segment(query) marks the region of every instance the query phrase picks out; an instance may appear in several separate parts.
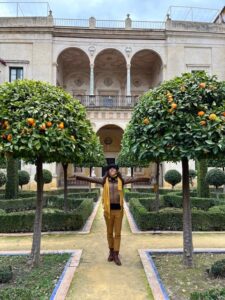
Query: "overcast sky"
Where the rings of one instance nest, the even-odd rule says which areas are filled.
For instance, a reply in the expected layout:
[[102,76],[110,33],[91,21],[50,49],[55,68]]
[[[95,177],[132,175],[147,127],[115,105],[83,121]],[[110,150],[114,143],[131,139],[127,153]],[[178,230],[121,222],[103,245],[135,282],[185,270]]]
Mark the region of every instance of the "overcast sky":
[[[210,0],[63,0],[49,0],[48,2],[55,18],[65,18],[86,19],[93,16],[99,19],[124,20],[128,12],[133,20],[150,20],[163,21],[170,6],[187,6],[217,9],[221,9],[225,4],[225,0],[218,0],[214,1]],[[6,15],[16,11],[15,4],[0,4],[0,16]],[[181,10],[176,10],[178,16],[183,14]],[[204,11],[204,15],[216,12]],[[35,5],[37,12],[38,10],[38,5]]]

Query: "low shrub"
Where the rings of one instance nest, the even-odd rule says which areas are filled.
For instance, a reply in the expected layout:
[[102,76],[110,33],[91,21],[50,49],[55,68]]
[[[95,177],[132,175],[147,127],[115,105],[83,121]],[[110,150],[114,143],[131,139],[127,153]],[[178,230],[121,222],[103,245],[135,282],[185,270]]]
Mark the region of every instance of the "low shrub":
[[[199,208],[197,209],[207,210],[211,207],[217,205],[221,205],[225,204],[225,201],[221,199],[206,198],[202,198],[196,197],[191,196],[191,206],[194,207]],[[172,207],[182,208],[182,202],[183,200],[182,195],[178,195],[181,193],[177,193],[175,192],[169,194],[163,195],[165,206]]]
[[165,181],[169,183],[169,185],[170,183],[173,189],[175,185],[181,182],[182,177],[180,173],[176,170],[168,170],[165,175],[164,177]]
[[9,287],[11,288],[6,288],[0,289],[0,300],[7,300],[18,299],[29,300],[33,300],[34,298],[32,294],[32,290],[28,288],[21,288]]
[[[44,184],[47,184],[52,182],[52,174],[49,170],[43,169],[43,178]],[[37,181],[37,174],[35,174],[35,178],[34,176],[35,181]]]
[[[53,231],[76,230],[81,229],[85,223],[88,217],[91,213],[93,209],[93,199],[83,199],[83,201],[80,201],[80,205],[74,210],[66,212],[59,210],[54,210],[44,209],[43,214],[42,231]],[[30,211],[24,212],[16,212],[0,215],[0,232],[7,232],[5,233],[14,232],[32,232],[33,228],[34,219],[35,211]]]
[[137,192],[127,192],[129,193],[125,193],[125,199],[128,203],[130,200],[130,199],[135,198],[141,199],[142,198],[150,198],[148,199],[152,198],[151,199],[155,198],[155,194],[151,193],[145,193],[141,192],[143,193]]
[[[129,203],[130,210],[135,220],[138,227],[142,230],[177,230],[179,231],[183,229],[183,210],[180,208],[165,208],[161,209],[157,212],[152,211],[148,211],[145,206],[141,203],[141,199],[131,199]],[[192,209],[192,225],[193,231],[220,231],[225,230],[225,212],[213,212],[200,210],[196,209]]]
[[13,277],[12,266],[10,265],[8,266],[4,266],[0,267],[0,283],[5,283],[9,282],[12,278]]
[[219,260],[213,263],[212,267],[211,265],[210,274],[214,276],[215,278],[220,277],[225,278],[225,259],[221,259],[223,260]]
[[6,180],[6,175],[2,172],[0,172],[0,186],[1,188],[4,184],[5,186]]
[[224,205],[220,205],[211,207],[209,209],[210,212],[224,212],[225,214],[225,203]]
[[208,171],[205,178],[206,182],[210,185],[212,185],[216,187],[216,189],[220,186],[224,184],[225,184],[225,174],[222,170],[215,168]]
[[22,190],[22,186],[28,184],[30,180],[30,176],[28,172],[24,170],[19,170],[18,173],[19,186],[20,186]]
[[195,292],[191,293],[190,298],[190,300],[220,300],[225,299],[225,288],[221,288],[223,289],[213,289],[203,292]]
[[2,209],[6,211],[7,213],[12,212],[28,210],[35,209],[36,205],[36,198],[34,197],[29,197],[31,198],[26,198],[6,200],[1,200],[0,203],[0,209]]
[[[145,207],[147,211],[155,211],[156,203],[156,202],[155,198],[140,198],[139,200],[141,204]],[[164,202],[162,197],[160,195],[159,200],[159,208],[162,208],[164,206]]]

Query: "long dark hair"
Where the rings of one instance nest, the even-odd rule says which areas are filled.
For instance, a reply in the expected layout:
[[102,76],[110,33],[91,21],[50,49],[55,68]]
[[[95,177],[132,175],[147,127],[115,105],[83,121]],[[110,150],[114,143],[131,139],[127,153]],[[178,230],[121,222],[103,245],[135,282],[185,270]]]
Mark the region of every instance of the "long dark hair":
[[[105,184],[107,176],[109,178],[110,178],[109,171],[106,171],[106,172],[103,178],[103,186]],[[117,177],[121,179],[122,183],[123,186],[124,184],[124,180],[120,172],[118,170],[117,173]]]

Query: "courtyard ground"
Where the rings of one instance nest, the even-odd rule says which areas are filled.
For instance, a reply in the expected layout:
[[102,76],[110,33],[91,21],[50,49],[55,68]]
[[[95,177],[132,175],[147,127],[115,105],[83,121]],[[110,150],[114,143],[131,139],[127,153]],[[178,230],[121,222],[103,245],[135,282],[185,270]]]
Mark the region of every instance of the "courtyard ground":
[[[132,234],[129,228],[126,216],[124,216],[122,233],[121,254],[122,266],[117,266],[112,262],[107,262],[108,248],[107,250],[106,232],[102,208],[100,205],[90,234],[85,235],[75,234],[65,234],[67,233],[46,235],[42,237],[42,250],[83,249],[81,260],[72,282],[67,299],[68,300],[77,299],[84,300],[93,299],[99,300],[128,299],[132,300],[153,299],[151,293],[137,249],[144,249],[149,248],[153,249],[168,248],[182,248],[182,234]],[[194,248],[225,248],[225,233],[202,233],[193,235]],[[30,250],[32,241],[31,236],[16,236],[10,235],[8,236],[0,236],[0,250]]]

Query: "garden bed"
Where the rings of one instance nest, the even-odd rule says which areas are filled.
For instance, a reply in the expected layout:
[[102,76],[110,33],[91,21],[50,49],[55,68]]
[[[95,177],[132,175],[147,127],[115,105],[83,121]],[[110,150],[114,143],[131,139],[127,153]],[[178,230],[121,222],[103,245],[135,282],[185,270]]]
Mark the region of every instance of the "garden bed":
[[[168,295],[169,299],[176,300],[185,300],[189,299],[196,300],[202,300],[221,299],[225,299],[223,296],[216,298],[211,297],[207,295],[212,295],[224,289],[225,285],[225,278],[214,278],[207,273],[207,269],[209,269],[214,262],[218,260],[225,259],[225,253],[215,253],[211,252],[207,253],[195,253],[193,258],[194,264],[193,268],[187,268],[183,266],[182,259],[182,253],[158,253],[154,252],[149,254],[157,269],[158,274],[162,282],[162,286]],[[208,292],[213,289],[214,291]],[[224,292],[225,295],[225,289]]]
[[54,287],[62,273],[69,258],[70,258],[71,254],[67,253],[61,254],[46,254],[41,256],[41,260],[40,267],[31,269],[27,262],[27,255],[0,255],[0,263],[1,267],[11,265],[13,272],[13,277],[9,283],[0,283],[0,299],[3,300],[19,299],[28,300],[40,299],[45,300],[49,299],[53,292]]

